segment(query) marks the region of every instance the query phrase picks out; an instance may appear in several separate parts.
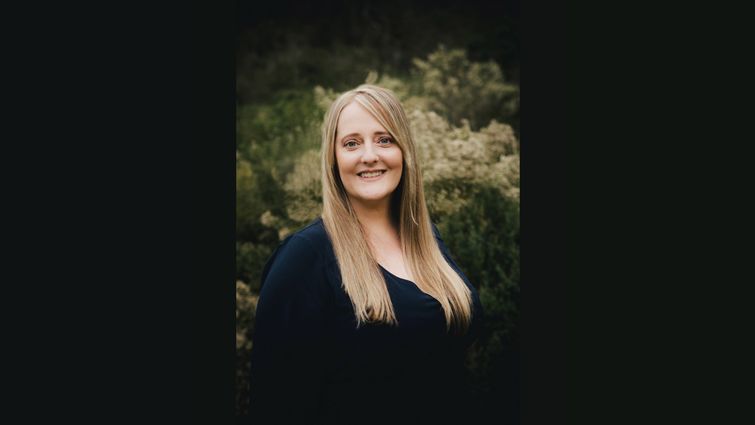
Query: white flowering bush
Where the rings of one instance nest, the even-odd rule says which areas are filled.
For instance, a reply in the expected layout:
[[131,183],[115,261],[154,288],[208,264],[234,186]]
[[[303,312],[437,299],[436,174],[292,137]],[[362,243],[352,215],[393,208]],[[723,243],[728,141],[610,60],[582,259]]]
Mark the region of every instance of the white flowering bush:
[[408,115],[423,172],[423,182],[428,186],[444,181],[457,182],[464,186],[477,185],[486,185],[498,188],[502,196],[519,199],[519,166],[518,143],[510,126],[493,121],[486,127],[477,132],[471,130],[468,121],[462,120],[462,127],[454,127],[433,111],[423,111],[415,109]]

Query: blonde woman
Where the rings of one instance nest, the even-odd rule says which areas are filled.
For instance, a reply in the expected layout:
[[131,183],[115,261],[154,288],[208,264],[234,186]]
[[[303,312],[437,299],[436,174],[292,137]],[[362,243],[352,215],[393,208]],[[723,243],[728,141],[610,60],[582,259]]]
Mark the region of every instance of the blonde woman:
[[341,95],[330,107],[323,123],[321,156],[323,209],[320,217],[282,242],[265,265],[256,313],[251,360],[250,423],[325,423],[329,424],[468,423],[474,412],[462,377],[464,353],[476,336],[483,315],[478,293],[454,262],[428,215],[415,146],[404,110],[392,91],[372,85],[363,85]]

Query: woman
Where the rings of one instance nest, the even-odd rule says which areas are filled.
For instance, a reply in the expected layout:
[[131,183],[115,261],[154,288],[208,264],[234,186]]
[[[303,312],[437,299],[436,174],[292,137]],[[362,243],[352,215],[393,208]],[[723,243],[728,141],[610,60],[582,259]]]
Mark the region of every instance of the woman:
[[483,313],[477,292],[454,262],[429,217],[415,147],[404,110],[392,91],[372,85],[363,85],[341,95],[326,113],[322,134],[322,171],[323,215],[282,242],[264,268],[256,314],[251,361],[251,390],[250,417],[253,423],[325,423],[329,424],[400,423],[469,423],[470,403],[463,381],[464,353],[475,337]]

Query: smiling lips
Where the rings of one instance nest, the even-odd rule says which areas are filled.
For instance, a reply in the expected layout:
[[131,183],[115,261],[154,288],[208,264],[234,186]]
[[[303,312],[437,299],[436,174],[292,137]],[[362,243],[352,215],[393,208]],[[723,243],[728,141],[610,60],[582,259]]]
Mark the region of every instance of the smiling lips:
[[357,173],[358,176],[362,179],[375,179],[383,175],[386,171],[387,170],[367,170],[369,171],[365,171]]

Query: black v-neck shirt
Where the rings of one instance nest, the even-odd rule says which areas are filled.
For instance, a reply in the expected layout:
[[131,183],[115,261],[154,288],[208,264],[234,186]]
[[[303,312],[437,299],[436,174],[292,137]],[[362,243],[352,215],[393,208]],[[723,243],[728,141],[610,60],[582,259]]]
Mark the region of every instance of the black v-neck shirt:
[[422,291],[411,281],[398,277],[381,267],[399,326],[364,324],[357,330],[353,306],[341,285],[340,273],[330,240],[325,230],[322,219],[318,218],[301,230],[286,238],[272,254],[263,271],[261,288],[256,311],[251,358],[249,424],[314,423],[341,424],[450,423],[472,417],[469,387],[463,376],[465,351],[477,337],[483,313],[478,293],[452,259],[435,226],[433,230],[444,257],[471,290],[474,306],[472,323],[466,335],[454,336],[447,332],[444,313],[438,301]]

